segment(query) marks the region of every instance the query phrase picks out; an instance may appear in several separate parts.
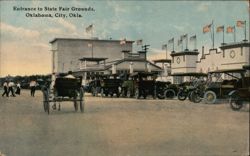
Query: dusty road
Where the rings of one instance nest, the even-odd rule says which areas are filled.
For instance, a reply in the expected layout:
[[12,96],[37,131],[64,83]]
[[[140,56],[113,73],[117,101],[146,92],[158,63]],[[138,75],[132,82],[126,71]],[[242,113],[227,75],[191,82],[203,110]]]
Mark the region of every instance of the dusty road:
[[75,113],[73,109],[73,104],[69,103],[64,103],[60,112],[54,111],[48,116],[42,109],[42,93],[38,91],[35,98],[30,97],[27,91],[23,91],[21,96],[5,98],[0,97],[0,151],[7,156],[92,156],[186,156],[213,156],[217,155],[234,156],[242,156],[248,154],[249,126],[249,105],[244,108],[239,112],[235,112],[230,109],[228,104],[207,105],[205,104],[194,104],[187,101],[181,102],[177,100],[142,100],[119,98],[98,98],[89,96],[85,96],[86,104],[84,115],[79,112]]

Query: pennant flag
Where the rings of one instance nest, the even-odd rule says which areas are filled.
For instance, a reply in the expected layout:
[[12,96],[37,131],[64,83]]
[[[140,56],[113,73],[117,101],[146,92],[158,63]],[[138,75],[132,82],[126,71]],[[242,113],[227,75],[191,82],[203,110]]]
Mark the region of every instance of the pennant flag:
[[205,25],[207,26],[203,27],[203,33],[205,33],[210,32],[211,26],[213,24],[208,24],[210,25]]
[[168,41],[169,44],[174,43],[174,38],[173,38]]
[[167,48],[167,44],[163,44],[165,45],[162,45],[162,50],[166,49]]
[[227,29],[227,31],[225,32],[229,33],[233,33],[234,31],[234,26],[228,26]]
[[236,27],[244,27],[245,25],[245,21],[237,21],[236,25],[238,26]]
[[223,32],[224,30],[224,26],[219,26],[218,28],[217,26],[216,32],[218,33],[219,32]]
[[143,40],[141,39],[136,41],[137,45],[142,45]]
[[86,28],[86,32],[89,33],[93,30],[93,24],[90,25]]
[[124,37],[124,39],[120,41],[121,46],[122,45],[126,44],[126,39]]
[[196,40],[196,35],[190,37],[190,41],[192,41]]
[[177,45],[178,43],[178,47],[181,43],[182,45],[182,39],[179,39]]

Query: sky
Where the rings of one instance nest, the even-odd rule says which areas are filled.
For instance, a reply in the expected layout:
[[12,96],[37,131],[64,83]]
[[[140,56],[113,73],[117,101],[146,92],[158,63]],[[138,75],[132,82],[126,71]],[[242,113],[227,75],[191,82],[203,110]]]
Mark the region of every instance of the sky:
[[[176,44],[181,35],[188,34],[188,37],[195,35],[197,36],[197,47],[199,51],[203,45],[206,51],[212,47],[211,37],[210,33],[203,34],[202,29],[205,26],[213,22],[214,28],[223,25],[226,27],[236,25],[237,20],[247,21],[247,37],[249,40],[249,4],[247,0],[237,1],[149,1],[136,0],[134,1],[83,1],[33,1],[29,0],[21,1],[9,1],[5,0],[0,2],[0,77],[8,75],[18,75],[49,74],[51,70],[52,61],[49,41],[55,38],[65,37],[76,38],[89,38],[92,36],[84,30],[91,24],[93,24],[93,36],[103,39],[110,39],[119,40],[124,38],[135,41],[141,39],[143,40],[143,44],[150,44],[148,56],[152,58],[160,58],[165,56],[165,50],[162,50],[163,43],[168,45],[168,51],[172,51],[172,44],[168,44],[169,40],[174,37],[175,41],[175,51],[181,50]],[[62,13],[67,15],[67,18],[55,17],[51,18],[47,17],[26,17],[27,12],[32,13],[50,13],[54,16],[55,13]],[[236,27],[236,42],[244,40],[244,29]],[[43,8],[43,11],[15,11],[13,7],[34,8]],[[69,7],[71,11],[44,11],[45,7],[53,7],[59,9],[59,7]],[[218,48],[222,42],[222,33],[215,33],[215,48]],[[91,7],[95,11],[72,11],[71,7],[80,8],[87,8]],[[229,34],[225,33],[225,43],[233,42],[233,34]],[[69,13],[79,13],[82,17],[77,18],[69,17]],[[194,43],[188,43],[188,49],[194,49]],[[133,44],[134,51],[140,50],[141,47]]]

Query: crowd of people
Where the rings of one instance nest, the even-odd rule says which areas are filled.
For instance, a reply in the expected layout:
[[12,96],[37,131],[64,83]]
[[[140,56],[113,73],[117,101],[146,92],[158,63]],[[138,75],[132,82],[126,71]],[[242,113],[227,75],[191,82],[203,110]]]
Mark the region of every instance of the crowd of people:
[[[7,96],[5,97],[13,96],[11,97],[16,97],[16,95],[21,95],[21,86],[20,82],[17,82],[16,84],[11,80],[7,81],[7,79],[3,84],[3,90],[2,97]],[[35,96],[36,86],[38,85],[36,81],[35,80],[31,80],[29,85],[30,89],[30,93],[33,98]]]

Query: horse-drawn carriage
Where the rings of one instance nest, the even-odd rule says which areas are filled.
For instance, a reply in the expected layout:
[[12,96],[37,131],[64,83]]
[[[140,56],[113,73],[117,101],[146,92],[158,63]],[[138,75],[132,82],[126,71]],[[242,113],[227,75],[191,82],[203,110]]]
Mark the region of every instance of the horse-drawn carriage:
[[77,111],[79,106],[81,112],[84,112],[84,91],[81,84],[81,78],[74,78],[58,77],[60,78],[56,78],[54,84],[52,83],[48,83],[42,87],[43,97],[43,103],[44,111],[48,113],[49,115],[51,106],[50,105],[51,103],[55,104],[51,107],[55,108],[56,107],[56,103],[59,102],[59,110],[60,108],[60,103],[63,102],[73,102],[73,104],[75,111]]

